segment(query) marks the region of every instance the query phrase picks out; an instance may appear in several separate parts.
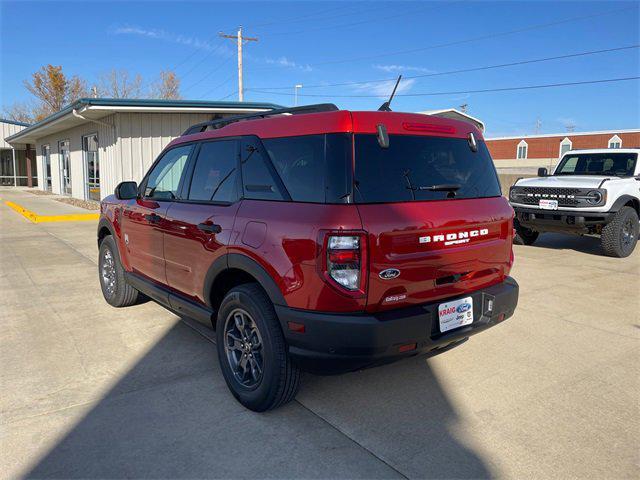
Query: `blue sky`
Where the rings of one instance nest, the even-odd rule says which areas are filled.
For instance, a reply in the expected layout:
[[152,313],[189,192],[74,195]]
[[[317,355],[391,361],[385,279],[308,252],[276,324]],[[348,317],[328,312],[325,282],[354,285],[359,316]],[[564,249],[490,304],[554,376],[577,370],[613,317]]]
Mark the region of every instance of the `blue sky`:
[[[299,103],[333,102],[346,109],[376,109],[384,98],[346,98],[338,95],[382,95],[391,90],[392,82],[375,82],[333,87],[312,87],[320,85],[390,79],[395,76],[436,75],[403,81],[399,94],[450,92],[640,76],[640,52],[638,48],[510,67],[452,74],[446,72],[640,44],[640,2],[506,2],[316,2],[0,2],[1,100],[3,107],[30,98],[21,82],[44,64],[63,65],[64,71],[94,81],[100,74],[114,68],[140,74],[149,82],[162,69],[175,69],[182,82],[182,96],[188,99],[237,99],[236,44],[218,37],[218,32],[233,33],[243,24],[245,34],[260,39],[245,46],[245,99],[293,105],[293,85],[301,84]],[[576,131],[633,128],[640,126],[640,81],[631,81],[533,90],[427,96],[397,97],[392,104],[395,111],[418,111],[468,105],[468,112],[486,122],[488,136],[534,133],[537,119],[541,120],[540,133],[561,132],[573,124]]]

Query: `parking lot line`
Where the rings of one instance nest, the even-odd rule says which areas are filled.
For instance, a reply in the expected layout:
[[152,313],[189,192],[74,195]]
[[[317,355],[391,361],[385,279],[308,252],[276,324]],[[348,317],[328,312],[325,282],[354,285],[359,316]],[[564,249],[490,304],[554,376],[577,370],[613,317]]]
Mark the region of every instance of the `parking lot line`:
[[98,213],[76,214],[52,215],[39,215],[11,201],[5,201],[4,203],[15,211],[34,223],[55,222],[89,221],[100,219]]

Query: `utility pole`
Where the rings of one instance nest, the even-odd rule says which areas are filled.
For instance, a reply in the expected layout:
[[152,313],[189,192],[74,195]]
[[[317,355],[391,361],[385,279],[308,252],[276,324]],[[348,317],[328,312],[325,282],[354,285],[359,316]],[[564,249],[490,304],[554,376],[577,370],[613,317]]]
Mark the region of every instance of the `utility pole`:
[[242,48],[244,43],[251,41],[258,41],[258,38],[252,37],[242,37],[242,26],[240,26],[238,30],[237,35],[228,35],[221,32],[219,33],[220,37],[236,40],[237,41],[238,59],[238,97],[240,102],[242,102],[244,97],[243,92],[243,71]]
[[463,113],[467,113],[468,107],[468,105],[469,104],[465,103],[461,105],[460,104],[460,108]]
[[542,122],[539,118],[536,120],[535,129],[535,134],[539,134],[541,126],[542,126]]

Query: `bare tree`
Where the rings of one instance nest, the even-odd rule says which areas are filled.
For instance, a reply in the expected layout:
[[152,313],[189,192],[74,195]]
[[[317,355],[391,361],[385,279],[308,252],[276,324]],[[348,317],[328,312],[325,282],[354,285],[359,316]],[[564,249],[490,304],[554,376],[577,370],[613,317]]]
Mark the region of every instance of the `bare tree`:
[[12,120],[20,122],[29,123],[35,123],[36,119],[34,112],[36,107],[34,105],[24,102],[17,102],[9,107],[3,109],[3,117]]
[[160,99],[181,99],[180,90],[180,80],[173,71],[168,70],[166,71],[161,71],[158,80],[151,87],[150,97]]
[[68,77],[62,72],[62,66],[46,65],[32,75],[31,82],[24,80],[24,85],[30,93],[40,100],[40,104],[36,108],[33,115],[39,120],[62,109],[66,105],[86,95],[87,91],[85,81],[76,76]]
[[138,73],[132,78],[127,70],[122,69],[120,70],[113,69],[110,71],[100,76],[99,83],[97,90],[99,96],[114,98],[142,98],[142,78]]

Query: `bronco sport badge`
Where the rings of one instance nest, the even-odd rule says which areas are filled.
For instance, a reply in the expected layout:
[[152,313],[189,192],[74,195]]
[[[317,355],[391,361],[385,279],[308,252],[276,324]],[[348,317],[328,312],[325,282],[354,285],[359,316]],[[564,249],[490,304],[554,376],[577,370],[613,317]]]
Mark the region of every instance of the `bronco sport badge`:
[[419,244],[429,243],[444,242],[445,245],[461,244],[469,242],[471,238],[487,235],[489,233],[488,229],[480,229],[478,230],[462,231],[454,233],[442,234],[431,236],[425,236],[419,237]]

